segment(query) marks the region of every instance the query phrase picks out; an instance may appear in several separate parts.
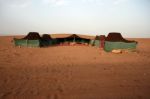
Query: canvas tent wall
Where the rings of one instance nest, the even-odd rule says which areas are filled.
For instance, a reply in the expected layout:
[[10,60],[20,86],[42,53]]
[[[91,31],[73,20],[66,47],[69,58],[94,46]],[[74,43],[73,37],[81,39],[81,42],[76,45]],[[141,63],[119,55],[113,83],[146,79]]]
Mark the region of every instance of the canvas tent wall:
[[93,46],[100,47],[100,40],[94,40],[93,42]]
[[96,40],[92,39],[90,41],[90,45],[93,46],[94,46],[94,41]]
[[22,39],[18,39],[14,38],[15,46],[19,46],[30,47],[39,47],[40,45],[40,41],[38,40],[30,40]]
[[99,35],[101,36],[96,36],[94,40],[91,40],[92,45],[98,47],[103,47],[105,45],[103,44],[105,40],[105,35]]
[[131,50],[136,49],[136,47],[137,43],[135,42],[129,42],[131,43],[123,42],[113,42],[105,41],[105,48],[104,46],[105,51],[109,52],[115,49],[126,49]]
[[100,41],[99,36],[97,36],[93,39],[95,40],[91,40],[90,44],[93,46],[99,47],[100,45]]
[[31,47],[40,47],[41,42],[41,38],[39,34],[36,32],[30,32],[28,35],[21,39],[18,39],[14,38],[15,47],[16,46],[20,46]]
[[116,33],[112,32],[114,33],[109,33],[105,40],[105,44],[104,49],[105,51],[109,52],[115,49],[128,49],[129,50],[136,49],[137,43],[136,41],[129,41],[123,38],[121,34],[120,33]]

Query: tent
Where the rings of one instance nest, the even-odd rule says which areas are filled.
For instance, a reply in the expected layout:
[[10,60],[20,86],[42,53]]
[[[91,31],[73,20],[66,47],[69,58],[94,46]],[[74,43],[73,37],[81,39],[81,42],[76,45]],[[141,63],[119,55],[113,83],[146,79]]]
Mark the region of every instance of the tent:
[[41,40],[41,46],[44,46],[42,47],[52,45],[52,40],[51,36],[47,34],[43,34]]
[[86,36],[74,34],[69,35],[64,37],[56,37],[58,45],[59,44],[64,43],[68,43],[73,42],[78,44],[82,44],[86,43],[89,44],[90,42],[90,38],[87,38]]
[[47,34],[43,34],[41,40],[41,46],[43,47],[55,45],[57,44],[57,40],[56,39],[51,37],[51,35]]
[[107,37],[105,39],[105,43],[104,50],[108,52],[109,52],[115,49],[128,49],[129,50],[136,49],[137,43],[136,41],[131,41],[127,40],[122,37],[121,33],[120,33],[113,32],[109,33]]
[[97,35],[93,41],[93,45],[92,43],[93,46],[100,47],[100,36]]
[[43,47],[55,45],[60,44],[71,44],[72,41],[75,44],[86,44],[84,45],[88,44],[86,45],[90,44],[91,39],[93,39],[93,36],[78,35],[76,34],[50,34],[52,35],[47,34],[43,34],[41,38],[39,34],[40,33],[34,32],[29,32],[29,34],[23,38],[21,39],[14,38],[14,42],[16,46],[20,46],[33,47],[41,47],[39,46]]
[[21,39],[14,38],[14,40],[15,46],[19,46],[32,47],[40,47],[41,42],[41,38],[39,34],[40,33],[34,32],[29,32],[29,34],[28,35]]
[[94,40],[91,40],[91,45],[94,46],[104,48],[105,35],[101,35],[99,36],[97,35]]

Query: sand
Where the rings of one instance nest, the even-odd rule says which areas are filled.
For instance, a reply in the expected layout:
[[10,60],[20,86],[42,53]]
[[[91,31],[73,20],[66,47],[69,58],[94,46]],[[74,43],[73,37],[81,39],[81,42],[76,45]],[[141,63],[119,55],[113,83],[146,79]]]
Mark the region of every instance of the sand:
[[87,46],[59,46],[44,48],[23,48],[15,47],[13,43],[11,42],[13,37],[9,36],[7,37],[0,37],[0,99],[150,99],[150,39],[133,39],[139,42],[137,53],[133,52],[120,54],[107,53],[102,50],[98,48]]

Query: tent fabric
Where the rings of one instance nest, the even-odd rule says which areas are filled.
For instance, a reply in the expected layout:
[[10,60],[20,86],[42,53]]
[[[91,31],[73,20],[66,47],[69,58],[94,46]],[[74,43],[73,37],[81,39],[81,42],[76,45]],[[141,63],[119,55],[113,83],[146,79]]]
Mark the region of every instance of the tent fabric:
[[[105,39],[105,35],[100,35],[99,37],[98,34],[95,38],[95,40],[94,40],[92,45],[98,47],[103,47],[101,45],[103,41],[104,43]],[[103,45],[104,47],[104,44]]]
[[23,39],[32,40],[37,40],[41,39],[41,38],[38,32],[29,32],[28,35],[23,38]]
[[93,45],[93,46],[100,47],[100,40],[94,40]]
[[16,47],[17,46],[28,46],[32,47],[33,45],[33,47],[38,46],[44,47],[49,46],[60,44],[68,42],[69,45],[69,42],[75,42],[79,44],[87,43],[88,44],[89,44],[91,40],[90,38],[89,40],[90,36],[79,35],[75,34],[65,35],[64,37],[58,36],[59,37],[55,36],[55,38],[51,37],[51,35],[47,34],[43,34],[42,37],[40,36],[38,32],[29,32],[28,35],[21,39],[14,39]]
[[40,40],[27,40],[27,46],[30,47],[40,47]]
[[64,37],[62,38],[63,37],[56,38],[58,42],[59,43],[70,42],[83,43],[88,43],[89,44],[90,43],[90,39],[82,37],[78,36],[80,35],[73,34],[66,37]]
[[22,39],[18,39],[14,38],[15,47],[16,46],[27,46],[27,40]]
[[104,48],[105,44],[105,37],[106,39],[105,35],[100,35],[100,47],[103,48]]
[[126,42],[115,42],[105,41],[104,51],[105,50],[107,52],[109,52],[115,49],[128,49],[129,50],[136,49],[137,43],[135,42],[128,43]]
[[32,47],[40,47],[41,42],[41,38],[39,34],[40,33],[34,32],[29,32],[28,35],[21,39],[18,39],[14,38],[14,40],[15,46],[19,46]]
[[49,46],[53,44],[52,41],[52,39],[50,35],[48,34],[43,34],[41,38],[41,46],[45,47],[43,46]]
[[15,46],[19,46],[30,47],[39,47],[40,45],[40,40],[31,40],[19,39],[15,39],[17,38],[14,39],[15,45]]
[[132,49],[136,49],[137,43],[136,41],[131,41],[127,40],[122,37],[121,33],[117,33],[114,32],[110,33],[109,33],[107,37],[105,39],[105,43],[104,50],[108,52],[109,52],[115,49],[130,49],[128,50]]
[[[72,35],[74,34],[68,34],[64,33],[65,34],[51,34],[51,36],[53,39],[56,38],[66,38],[71,36]],[[76,35],[81,38],[86,38],[87,39],[94,40],[96,38],[93,36],[89,36],[85,35],[75,34]]]
[[89,44],[93,46],[94,46],[94,41],[96,40],[90,40],[90,43]]
[[122,37],[121,33],[113,32],[109,33],[108,35],[105,39],[105,41],[118,42],[134,42],[136,41],[131,41],[127,40]]
[[79,44],[84,44],[82,43],[91,44],[93,46],[100,47],[104,48],[105,51],[109,52],[113,50],[114,49],[136,49],[137,43],[136,41],[129,41],[125,39],[122,37],[121,33],[114,33],[116,32],[109,33],[107,37],[105,37],[105,35],[96,36],[94,39],[90,39],[89,37],[86,37],[82,35],[73,34],[71,35],[65,35],[65,37],[58,36],[60,37],[55,36],[55,38],[51,37],[51,35],[47,34],[43,34],[41,38],[39,34],[40,33],[34,32],[29,32],[29,34],[23,38],[22,39],[18,39],[14,38],[14,42],[16,46],[20,46],[33,47],[38,47],[42,46],[42,47],[55,45],[64,43],[65,45],[65,43],[69,44],[69,42],[75,42]]
[[58,44],[58,40],[56,38],[52,38],[51,35],[47,34],[43,34],[41,38],[41,46],[44,47],[48,46],[57,45]]

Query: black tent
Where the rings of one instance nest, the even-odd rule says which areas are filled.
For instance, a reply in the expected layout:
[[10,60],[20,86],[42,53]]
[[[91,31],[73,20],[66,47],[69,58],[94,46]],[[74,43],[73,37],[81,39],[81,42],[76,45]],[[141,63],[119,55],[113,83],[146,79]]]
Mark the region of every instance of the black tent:
[[37,40],[41,39],[41,38],[38,32],[29,32],[28,35],[23,38],[23,39],[32,40]]
[[47,46],[52,45],[52,39],[50,35],[48,34],[43,34],[41,38],[41,46]]
[[73,34],[67,37],[62,38],[64,37],[61,38],[56,38],[59,43],[69,42],[73,42],[81,44],[82,43],[88,43],[88,45],[90,41],[91,40],[83,37],[81,37],[75,34]]

